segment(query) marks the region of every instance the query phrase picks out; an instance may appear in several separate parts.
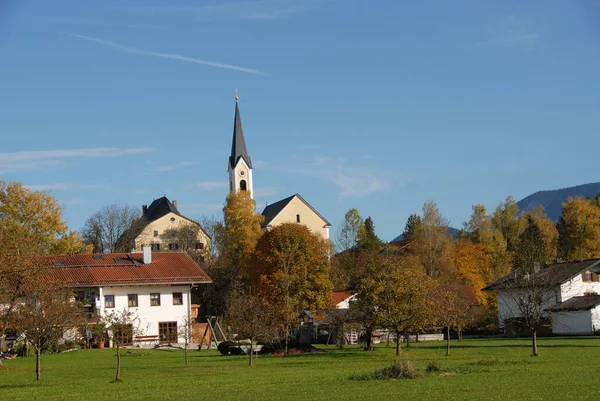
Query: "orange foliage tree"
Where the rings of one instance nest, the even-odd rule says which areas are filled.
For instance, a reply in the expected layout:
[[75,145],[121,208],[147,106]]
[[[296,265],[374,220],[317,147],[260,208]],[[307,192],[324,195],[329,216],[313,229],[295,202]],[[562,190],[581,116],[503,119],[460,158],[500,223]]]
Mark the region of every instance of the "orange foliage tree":
[[274,306],[279,312],[276,318],[284,328],[285,338],[285,352],[287,356],[287,334],[291,326],[302,310],[307,308],[315,312],[326,307],[330,298],[332,287],[329,277],[329,243],[324,240],[317,234],[312,233],[306,226],[292,223],[284,223],[265,233],[258,241],[248,272],[250,282],[258,291],[267,304]]

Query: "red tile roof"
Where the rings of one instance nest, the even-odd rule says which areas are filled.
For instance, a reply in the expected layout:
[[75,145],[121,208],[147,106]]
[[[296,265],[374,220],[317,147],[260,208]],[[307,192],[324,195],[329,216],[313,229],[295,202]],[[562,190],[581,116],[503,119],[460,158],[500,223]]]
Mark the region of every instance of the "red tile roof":
[[344,291],[334,291],[331,298],[330,303],[334,306],[356,294],[356,292]]
[[61,255],[44,257],[44,263],[49,264],[51,277],[70,287],[103,286],[116,285],[167,284],[188,284],[211,283],[210,277],[184,252],[152,252],[152,264],[143,264],[142,253],[126,254],[128,253]]

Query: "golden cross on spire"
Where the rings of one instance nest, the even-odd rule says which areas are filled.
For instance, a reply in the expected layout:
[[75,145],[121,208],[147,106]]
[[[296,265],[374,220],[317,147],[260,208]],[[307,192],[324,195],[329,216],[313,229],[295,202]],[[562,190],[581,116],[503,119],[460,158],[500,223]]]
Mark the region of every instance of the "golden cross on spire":
[[236,102],[237,102],[239,98],[238,94],[238,90],[236,87],[235,91],[236,93],[235,100],[236,98]]

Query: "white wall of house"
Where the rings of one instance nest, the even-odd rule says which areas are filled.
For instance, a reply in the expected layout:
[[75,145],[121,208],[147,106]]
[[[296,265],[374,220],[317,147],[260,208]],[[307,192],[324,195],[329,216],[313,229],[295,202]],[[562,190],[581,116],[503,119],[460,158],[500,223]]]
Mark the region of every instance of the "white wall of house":
[[555,312],[552,316],[552,330],[554,334],[579,335],[589,335],[593,334],[591,312],[589,309],[584,311]]
[[[139,285],[137,286],[124,286],[104,287],[100,288],[99,312],[101,316],[111,312],[126,309],[132,312],[139,320],[139,328],[143,335],[159,335],[159,322],[177,322],[177,329],[183,326],[184,319],[191,315],[190,296],[191,285]],[[138,307],[128,307],[128,294],[137,294],[138,298]],[[160,294],[160,306],[152,306],[150,293],[156,293]],[[183,300],[182,305],[173,305],[173,293],[182,293]],[[106,308],[105,301],[107,295],[114,295],[115,304],[113,308]],[[177,342],[184,342],[184,338],[179,338]]]
[[[498,314],[500,327],[504,327],[504,321],[509,318],[523,316],[522,309],[519,305],[521,297],[526,297],[526,291],[521,289],[507,290],[498,289],[497,292]],[[556,288],[545,292],[542,298],[542,310],[548,309],[560,302],[560,290],[558,286]],[[543,315],[547,315],[547,313],[543,313]]]
[[563,302],[575,296],[581,296],[588,292],[595,292],[600,294],[600,282],[583,282],[582,274],[578,274],[570,280],[562,284],[561,283],[561,288],[562,302]]
[[356,299],[357,295],[356,293],[348,298],[342,301],[336,305],[336,309],[349,309],[350,307],[350,302],[352,302]]

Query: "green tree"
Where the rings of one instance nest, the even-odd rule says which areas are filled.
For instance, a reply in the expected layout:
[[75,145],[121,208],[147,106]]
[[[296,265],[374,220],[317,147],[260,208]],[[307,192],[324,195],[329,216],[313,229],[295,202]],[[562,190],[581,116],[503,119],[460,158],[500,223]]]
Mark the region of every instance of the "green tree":
[[265,233],[258,241],[249,271],[250,282],[264,299],[267,305],[275,307],[279,312],[277,320],[284,329],[285,334],[285,355],[287,355],[288,333],[292,325],[303,309],[309,309],[315,311],[325,308],[330,298],[332,287],[329,277],[329,244],[318,235],[311,232],[306,226],[292,223],[284,223],[273,228]]
[[547,247],[540,229],[532,216],[528,215],[527,218],[527,227],[519,236],[513,260],[513,270],[520,269],[524,271],[532,271],[535,263],[541,264],[545,263],[548,257]]
[[415,240],[420,229],[422,223],[420,215],[415,214],[411,214],[406,221],[405,226],[403,233],[403,240]]
[[508,196],[505,201],[498,206],[492,218],[492,223],[495,228],[501,232],[507,244],[507,250],[510,252],[514,251],[520,234],[524,228],[526,222],[522,219],[519,219],[519,210],[515,200],[512,196]]

